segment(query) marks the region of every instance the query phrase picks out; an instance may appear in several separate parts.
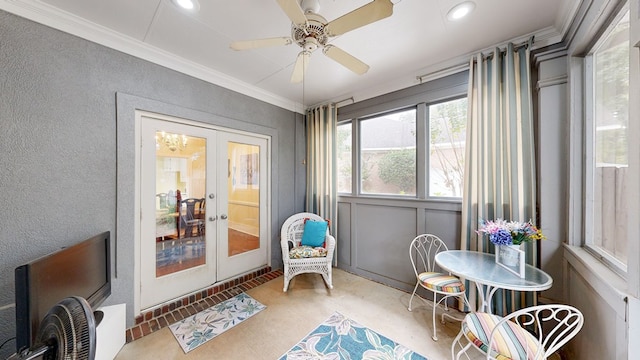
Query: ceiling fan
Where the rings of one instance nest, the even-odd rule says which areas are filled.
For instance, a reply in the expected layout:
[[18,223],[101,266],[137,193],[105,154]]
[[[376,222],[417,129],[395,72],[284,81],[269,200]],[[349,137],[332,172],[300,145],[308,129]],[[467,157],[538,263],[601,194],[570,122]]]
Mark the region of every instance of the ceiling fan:
[[279,5],[292,22],[291,29],[291,36],[231,42],[230,47],[235,50],[243,50],[273,46],[288,45],[294,43],[301,47],[302,51],[298,54],[290,82],[297,83],[303,80],[305,70],[312,52],[321,47],[323,53],[330,58],[359,75],[366,73],[369,69],[368,65],[341,49],[329,43],[330,38],[364,26],[392,15],[393,7],[391,0],[375,0],[340,17],[329,22],[319,14],[319,0],[293,0],[276,0]]

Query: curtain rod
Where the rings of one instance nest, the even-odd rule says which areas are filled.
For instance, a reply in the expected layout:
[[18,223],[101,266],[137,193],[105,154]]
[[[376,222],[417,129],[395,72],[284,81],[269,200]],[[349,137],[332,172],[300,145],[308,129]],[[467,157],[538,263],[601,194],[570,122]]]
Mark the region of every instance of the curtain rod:
[[337,107],[339,103],[347,101],[352,101],[350,102],[355,103],[354,97],[353,96],[348,98],[347,98],[334,102],[334,103]]
[[354,96],[337,101],[333,102],[326,102],[317,104],[307,107],[305,111],[309,111],[310,109],[314,109],[319,107],[321,106],[325,106],[329,105],[339,107],[338,104],[342,102],[349,101],[350,101],[353,103],[355,103]]
[[[534,37],[535,36],[532,36],[527,40],[517,44],[513,44],[513,47],[514,51],[520,50],[520,49],[529,47],[529,48],[533,45]],[[482,52],[479,53],[482,54],[483,59],[489,59],[493,57],[494,53],[494,51],[489,51],[486,55]],[[502,47],[498,46],[497,47],[500,51],[501,52],[505,52],[507,49],[508,44]]]
[[[466,63],[451,66],[441,70],[417,76],[416,77],[420,84],[424,83],[425,78],[429,80],[453,74],[459,72],[463,71],[469,66],[469,62],[464,62]],[[523,47],[531,47],[534,41],[534,36],[532,35],[529,39],[514,45],[514,50],[518,50]],[[483,53],[491,50],[488,48],[479,52],[483,55],[483,59],[487,59],[493,57],[493,51],[485,55]],[[508,44],[500,46],[496,46],[493,48],[499,48],[501,52],[506,50]],[[473,57],[475,53],[466,55],[469,57]]]
[[468,68],[468,62],[464,62],[466,63],[451,66],[444,69],[429,73],[418,76],[415,77],[421,85],[427,78],[428,81],[446,76],[461,72]]

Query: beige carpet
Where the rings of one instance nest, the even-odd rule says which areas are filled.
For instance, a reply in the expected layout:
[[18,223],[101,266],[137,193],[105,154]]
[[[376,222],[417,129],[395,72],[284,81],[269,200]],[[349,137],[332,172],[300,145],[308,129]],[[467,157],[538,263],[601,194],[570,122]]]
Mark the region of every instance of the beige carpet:
[[407,309],[410,294],[379,284],[334,268],[334,290],[328,290],[319,274],[305,274],[297,276],[291,283],[287,293],[282,293],[283,281],[281,277],[248,291],[249,295],[268,307],[263,311],[187,354],[183,353],[168,327],[124,346],[116,358],[120,360],[167,359],[277,359],[336,311],[425,356],[430,360],[450,359],[450,345],[460,326],[458,322],[447,321],[445,325],[438,324],[438,342],[431,341],[431,308],[414,300],[414,308],[411,313]]

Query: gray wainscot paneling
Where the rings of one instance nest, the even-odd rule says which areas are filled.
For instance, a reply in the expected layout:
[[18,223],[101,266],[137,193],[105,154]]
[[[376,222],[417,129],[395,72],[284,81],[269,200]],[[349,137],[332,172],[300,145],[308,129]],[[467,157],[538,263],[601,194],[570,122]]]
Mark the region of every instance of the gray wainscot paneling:
[[408,257],[409,242],[415,237],[416,229],[416,209],[405,207],[393,207],[385,205],[358,204],[354,223],[357,227],[355,242],[356,246],[355,253],[355,261],[358,269],[392,281],[400,281],[412,278],[412,272]]
[[[405,291],[412,291],[415,285],[415,278],[409,256],[409,244],[418,234],[431,233],[442,238],[450,249],[458,249],[460,240],[461,212],[460,203],[417,200],[363,198],[342,196],[339,202],[339,234],[338,241],[341,249],[348,249],[338,253],[339,260],[338,267],[345,270]],[[421,290],[420,294],[424,296],[428,294]]]
[[336,246],[337,250],[337,263],[347,267],[351,267],[351,223],[352,225],[351,216],[351,207],[349,203],[338,203],[338,224],[339,224],[337,236],[336,235],[337,242]]
[[588,255],[581,249],[572,248],[564,251],[566,262],[565,272],[566,276],[565,281],[568,286],[565,291],[567,297],[566,302],[580,309],[584,316],[584,325],[580,332],[563,350],[567,359],[638,359],[636,339],[629,339],[631,350],[627,352],[626,336],[628,325],[627,320],[628,316],[626,295],[611,289],[611,285],[620,285],[619,279],[609,275],[603,265],[588,261],[584,261]]

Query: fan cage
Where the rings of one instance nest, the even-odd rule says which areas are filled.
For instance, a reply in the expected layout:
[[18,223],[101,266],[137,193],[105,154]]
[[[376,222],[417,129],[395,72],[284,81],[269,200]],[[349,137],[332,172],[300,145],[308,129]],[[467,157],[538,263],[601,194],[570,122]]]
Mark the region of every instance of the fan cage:
[[95,358],[96,336],[96,328],[94,316],[89,305],[86,300],[80,297],[69,297],[61,301],[49,310],[42,323],[37,336],[37,343],[46,345],[51,349],[44,354],[43,360],[55,359],[85,360]]

